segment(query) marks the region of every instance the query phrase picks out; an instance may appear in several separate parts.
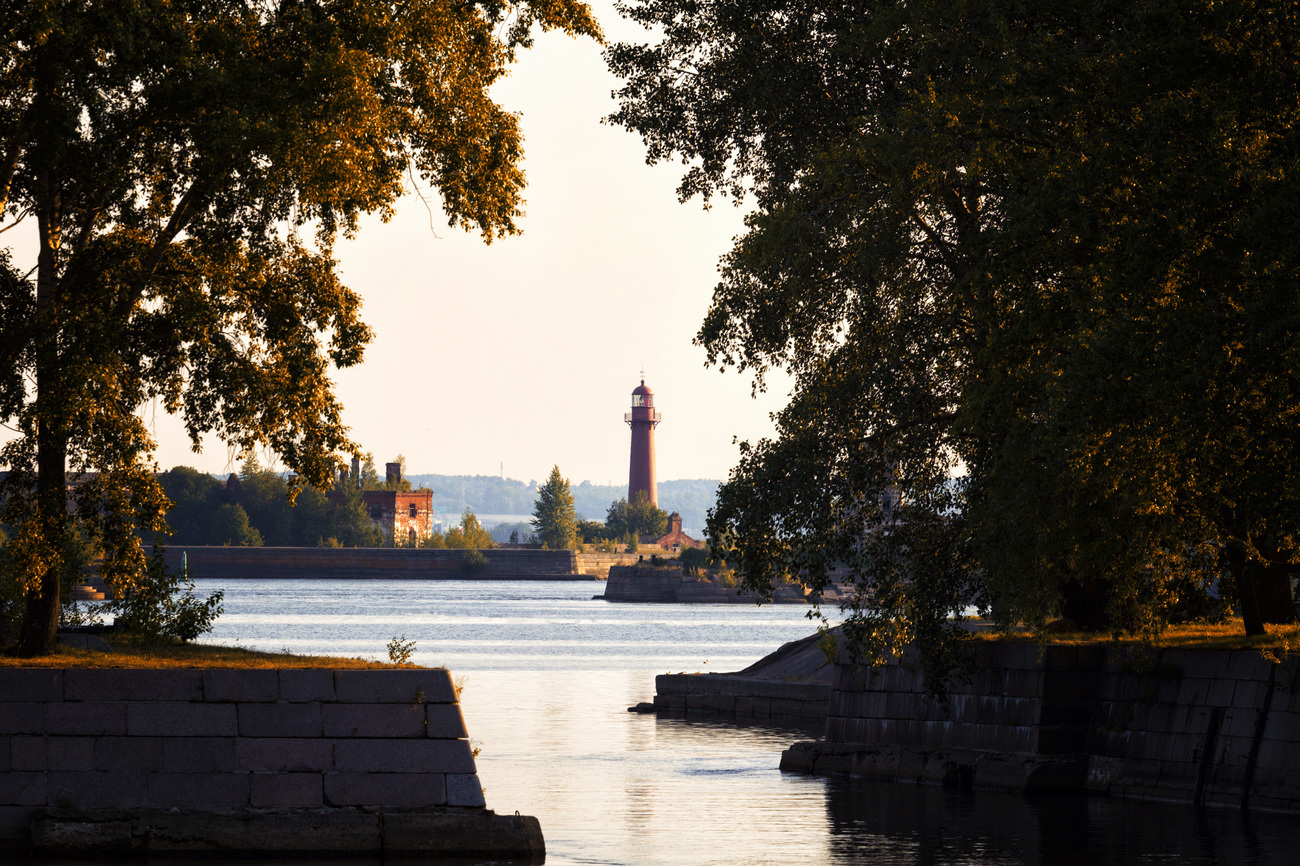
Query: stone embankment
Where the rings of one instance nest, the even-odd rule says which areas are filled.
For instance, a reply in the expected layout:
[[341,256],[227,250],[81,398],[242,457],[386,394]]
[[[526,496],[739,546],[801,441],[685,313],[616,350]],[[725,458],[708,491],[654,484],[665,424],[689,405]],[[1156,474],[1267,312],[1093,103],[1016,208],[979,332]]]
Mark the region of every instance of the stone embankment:
[[842,651],[834,670],[824,740],[796,744],[782,755],[781,769],[827,775],[841,774],[992,789],[1085,791],[1114,796],[1300,811],[1300,671],[1293,657],[1279,666],[1250,651],[1136,650],[1104,645],[1058,645],[981,641],[976,643],[976,670],[971,682],[954,687],[947,706],[926,697],[924,677],[910,656],[873,669],[852,664]]
[[656,692],[652,705],[641,705],[641,712],[654,712],[662,716],[698,719],[722,719],[741,723],[805,727],[811,731],[824,725],[830,696],[832,668],[820,647],[822,635],[814,635],[788,643],[744,670],[732,673],[665,674],[656,676]]
[[488,564],[480,571],[466,569],[463,550],[406,548],[174,547],[165,553],[168,568],[179,571],[184,560],[193,577],[224,580],[254,578],[376,579],[601,580],[607,576],[611,565],[636,561],[636,554],[586,553],[522,549],[489,549],[481,551]]
[[[729,587],[723,578],[716,576],[691,576],[680,567],[671,565],[657,566],[637,564],[610,567],[603,597],[606,601],[656,603],[755,603],[755,596],[733,585]],[[807,590],[799,584],[777,587],[772,600],[777,603],[807,603]]]
[[303,669],[237,670],[0,668],[0,849],[23,856],[309,856],[544,857],[544,843],[536,818],[497,815],[487,809],[450,673],[440,669],[340,670]]

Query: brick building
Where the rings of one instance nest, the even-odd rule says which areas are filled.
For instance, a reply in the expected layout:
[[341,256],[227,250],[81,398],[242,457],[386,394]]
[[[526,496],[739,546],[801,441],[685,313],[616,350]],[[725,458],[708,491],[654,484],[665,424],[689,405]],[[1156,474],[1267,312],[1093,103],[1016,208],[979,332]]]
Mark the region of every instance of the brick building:
[[[397,546],[415,546],[434,531],[432,491],[428,489],[400,490],[402,480],[400,463],[386,463],[386,489],[360,491],[363,505],[373,525],[383,533],[385,543]],[[340,479],[345,483],[359,483],[360,471],[359,460],[354,460],[351,477],[345,468],[340,473]],[[337,506],[343,499],[337,491],[330,494],[331,501]]]

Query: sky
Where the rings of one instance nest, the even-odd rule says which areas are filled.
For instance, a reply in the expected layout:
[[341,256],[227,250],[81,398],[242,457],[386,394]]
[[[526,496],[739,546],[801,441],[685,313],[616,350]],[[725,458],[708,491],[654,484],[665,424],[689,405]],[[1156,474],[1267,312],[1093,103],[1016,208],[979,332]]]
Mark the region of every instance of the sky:
[[[709,306],[720,257],[743,230],[744,209],[719,200],[706,212],[698,199],[682,204],[676,196],[682,165],[647,166],[640,137],[600,121],[617,107],[610,94],[620,81],[607,71],[598,44],[543,33],[492,93],[500,104],[521,114],[528,184],[522,235],[485,245],[480,236],[447,226],[432,192],[405,195],[390,223],[368,218],[355,241],[340,241],[336,251],[342,279],[363,297],[363,318],[376,333],[361,365],[336,373],[337,391],[353,438],[381,464],[402,453],[410,473],[493,475],[543,481],[554,464],[573,482],[626,484],[630,435],[623,419],[643,370],[664,419],[656,433],[658,479],[725,478],[738,458],[734,438],[751,441],[773,434],[770,417],[788,398],[788,380],[770,374],[768,392],[753,400],[749,375],[705,367],[705,351],[691,343]],[[182,464],[217,473],[238,469],[239,457],[213,438],[195,455],[180,424],[157,405],[141,409],[158,442],[157,459],[162,469]],[[610,41],[648,41],[645,30],[619,18],[611,3],[594,3],[596,14]]]

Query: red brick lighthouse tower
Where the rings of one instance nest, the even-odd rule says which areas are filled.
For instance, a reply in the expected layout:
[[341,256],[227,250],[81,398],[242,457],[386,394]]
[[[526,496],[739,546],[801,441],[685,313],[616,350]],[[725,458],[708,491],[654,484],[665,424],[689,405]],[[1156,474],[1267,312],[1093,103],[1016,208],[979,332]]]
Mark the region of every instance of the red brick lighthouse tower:
[[657,506],[657,489],[655,477],[655,461],[654,428],[661,422],[661,417],[654,407],[653,392],[646,386],[643,377],[641,383],[632,393],[632,411],[625,414],[625,421],[631,426],[631,442],[628,501],[634,502],[638,492],[645,491],[650,503]]

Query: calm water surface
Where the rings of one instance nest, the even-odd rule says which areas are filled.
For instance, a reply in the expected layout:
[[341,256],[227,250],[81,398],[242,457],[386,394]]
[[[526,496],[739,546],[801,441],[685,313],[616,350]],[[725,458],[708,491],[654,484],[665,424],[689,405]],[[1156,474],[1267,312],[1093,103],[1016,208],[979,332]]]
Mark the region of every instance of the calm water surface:
[[777,771],[781,749],[809,732],[662,719],[625,712],[629,705],[652,698],[656,673],[740,669],[785,642],[813,631],[800,606],[700,605],[616,605],[593,599],[604,587],[595,582],[257,581],[198,581],[199,591],[226,590],[226,610],[209,640],[261,649],[387,659],[386,643],[398,635],[417,642],[413,662],[446,666],[463,681],[462,704],[471,737],[482,749],[477,764],[490,809],[537,815],[547,840],[547,864],[1139,864],[1300,863],[1300,823],[1291,817],[1133,803],[1071,797],[1041,798],[805,777]]

